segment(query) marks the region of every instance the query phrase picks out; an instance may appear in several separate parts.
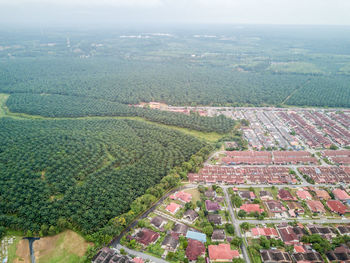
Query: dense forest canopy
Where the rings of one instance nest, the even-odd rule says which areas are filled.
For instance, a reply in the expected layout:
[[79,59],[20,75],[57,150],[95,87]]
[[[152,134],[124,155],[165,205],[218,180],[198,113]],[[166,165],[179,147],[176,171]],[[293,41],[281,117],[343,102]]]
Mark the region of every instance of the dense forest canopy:
[[167,128],[162,128],[139,121],[126,120],[16,120],[9,118],[0,118],[0,225],[14,229],[29,230],[36,234],[46,226],[58,227],[63,222],[70,223],[75,229],[79,229],[86,233],[93,233],[106,224],[110,219],[123,213],[130,209],[131,202],[144,193],[150,187],[158,183],[169,171],[172,167],[180,165],[207,144],[193,137]]
[[152,101],[159,101],[174,105],[281,105],[350,107],[350,27],[309,27],[257,26],[219,27],[180,29],[164,31],[120,30],[79,31],[59,30],[29,31],[25,33],[0,32],[0,92],[12,94],[16,93],[51,94],[88,97],[127,104]]

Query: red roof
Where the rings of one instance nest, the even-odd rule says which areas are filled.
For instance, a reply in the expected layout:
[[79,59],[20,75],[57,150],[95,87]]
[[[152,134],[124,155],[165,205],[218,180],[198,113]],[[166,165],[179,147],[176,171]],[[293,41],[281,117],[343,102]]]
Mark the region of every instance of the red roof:
[[182,206],[178,204],[172,202],[172,203],[169,204],[166,208],[166,210],[173,214]]
[[197,260],[198,257],[205,254],[205,251],[206,249],[203,243],[199,241],[191,239],[188,239],[188,245],[186,249],[186,254],[187,258],[191,261],[193,260]]
[[192,195],[190,193],[182,192],[184,191],[180,191],[176,193],[175,196],[178,199],[182,201],[187,203],[191,201],[192,199]]
[[256,212],[260,213],[264,212],[264,209],[260,208],[259,204],[244,204],[239,208],[242,210],[246,211],[248,213]]
[[138,242],[143,244],[147,246],[148,245],[151,243],[155,242],[159,237],[159,235],[158,233],[146,228],[144,228],[144,229],[137,233],[135,238]]
[[348,210],[348,207],[342,203],[338,200],[328,200],[327,203],[328,207],[334,212],[341,214],[345,214]]
[[278,233],[276,229],[272,228],[252,228],[252,235],[255,236],[269,236],[267,237],[274,236],[278,236]]
[[209,245],[208,248],[209,258],[212,260],[217,261],[215,260],[222,261],[232,261],[233,258],[238,258],[239,256],[239,252],[236,250],[231,250],[230,245],[231,244],[220,244],[218,245]]
[[325,190],[315,190],[316,195],[319,199],[320,198],[327,200],[331,198],[330,197],[327,191]]
[[307,203],[311,211],[314,212],[319,213],[319,212],[323,213],[327,212],[326,211],[323,205],[320,201],[308,200]]
[[311,194],[307,191],[303,190],[300,190],[296,192],[296,193],[299,198],[303,200],[312,199],[312,198]]
[[143,259],[142,259],[138,257],[136,258],[134,258],[133,261],[135,263],[144,263]]
[[283,189],[280,189],[278,195],[280,199],[285,200],[294,200],[294,198],[291,193],[287,190]]
[[305,253],[306,252],[304,248],[302,247],[304,246],[298,245],[294,245],[294,251],[297,253]]
[[336,198],[342,201],[349,200],[350,198],[350,197],[344,190],[340,189],[335,189],[334,191],[333,189],[333,194],[334,194]]

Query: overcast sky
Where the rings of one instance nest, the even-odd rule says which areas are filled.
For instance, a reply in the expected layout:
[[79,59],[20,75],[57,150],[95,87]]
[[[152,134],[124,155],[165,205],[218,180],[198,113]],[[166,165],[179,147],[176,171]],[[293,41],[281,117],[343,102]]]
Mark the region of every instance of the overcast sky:
[[350,25],[350,0],[0,0],[0,24],[22,24],[26,25],[33,24],[47,25],[54,24],[58,25],[105,24],[134,24],[153,23],[157,24],[172,23],[237,24],[301,24],[324,25]]

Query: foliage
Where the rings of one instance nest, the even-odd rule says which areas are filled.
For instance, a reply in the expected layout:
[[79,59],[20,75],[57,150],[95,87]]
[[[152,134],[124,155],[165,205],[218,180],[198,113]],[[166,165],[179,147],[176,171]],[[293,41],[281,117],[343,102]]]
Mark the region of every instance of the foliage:
[[[172,168],[178,165],[183,172],[181,165],[185,160],[195,163],[199,156],[204,156],[210,152],[210,148],[195,138],[170,129],[165,129],[139,121],[123,120],[18,120],[2,118],[0,122],[0,174],[2,179],[0,183],[0,225],[13,229],[21,229],[31,234],[54,234],[67,227],[82,231],[89,240],[105,243],[136,216],[159,197],[148,194],[140,197],[148,188],[153,187],[161,194],[168,189],[177,185],[179,177]],[[106,224],[113,218],[124,213],[122,217],[113,220],[116,224]],[[198,152],[198,156],[193,154]]]
[[83,97],[79,97],[56,95],[22,94],[12,94],[7,101],[8,108],[13,112],[18,113],[25,113],[33,115],[39,115],[47,117],[71,117],[94,116],[111,116],[134,117],[141,117],[153,122],[157,122],[162,124],[171,125],[207,132],[212,132],[225,133],[231,130],[235,124],[235,121],[227,118],[223,115],[215,117],[202,117],[195,113],[188,115],[163,111],[128,106],[124,104],[98,99]]
[[228,234],[233,235],[234,235],[235,231],[235,230],[232,224],[228,223],[226,223],[225,226],[225,230],[226,230]]
[[306,243],[310,243],[312,244],[312,248],[314,249],[321,254],[323,254],[327,251],[329,251],[332,247],[330,243],[327,239],[322,238],[319,234],[313,234],[309,236],[304,235],[301,239],[302,242]]

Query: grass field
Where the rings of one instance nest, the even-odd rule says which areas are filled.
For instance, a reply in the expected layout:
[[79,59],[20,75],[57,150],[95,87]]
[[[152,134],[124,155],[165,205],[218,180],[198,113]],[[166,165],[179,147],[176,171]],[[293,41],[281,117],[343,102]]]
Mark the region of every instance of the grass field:
[[192,189],[185,190],[183,191],[191,194],[192,194],[192,202],[195,203],[198,201],[200,201],[200,194],[197,188]]
[[87,249],[90,244],[83,239],[80,235],[72,231],[68,230],[57,235],[50,237],[46,237],[34,242],[34,247],[36,262],[39,263],[77,263],[82,262],[82,259]]
[[5,107],[5,103],[9,96],[8,94],[4,94],[0,93],[0,118],[5,116],[6,114]]
[[[76,263],[83,262],[83,257],[88,247],[92,244],[85,241],[83,237],[76,233],[70,230],[68,230],[54,236],[46,237],[39,239],[33,243],[35,257],[36,259],[36,263]],[[9,247],[8,254],[9,263],[30,263],[29,245],[27,240],[22,239],[22,237],[16,235],[15,242]]]

